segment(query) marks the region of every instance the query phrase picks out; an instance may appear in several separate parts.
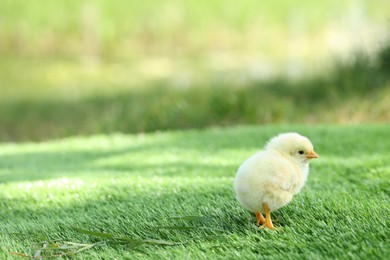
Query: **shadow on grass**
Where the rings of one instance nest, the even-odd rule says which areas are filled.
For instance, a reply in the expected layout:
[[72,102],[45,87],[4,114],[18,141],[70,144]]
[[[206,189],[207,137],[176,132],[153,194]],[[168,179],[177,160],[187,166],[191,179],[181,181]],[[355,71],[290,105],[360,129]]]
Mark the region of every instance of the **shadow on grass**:
[[[55,239],[59,238],[63,241],[69,241],[81,243],[97,239],[74,231],[71,227],[78,227],[91,230],[129,236],[135,239],[163,239],[176,242],[191,242],[193,238],[199,241],[208,240],[208,236],[216,236],[232,234],[234,228],[238,230],[248,230],[250,214],[243,218],[237,212],[244,212],[237,204],[231,192],[221,184],[209,183],[208,190],[199,189],[190,185],[181,185],[181,192],[177,193],[172,190],[178,183],[171,185],[162,192],[159,187],[151,187],[147,191],[135,193],[133,188],[137,185],[133,183],[129,185],[123,184],[109,185],[91,195],[99,198],[90,198],[86,201],[65,203],[60,206],[47,204],[47,207],[41,207],[37,204],[35,208],[31,206],[36,202],[20,199],[19,204],[28,206],[23,208],[16,206],[8,207],[18,202],[13,199],[1,198],[2,205],[7,206],[9,210],[1,213],[2,219],[4,219],[2,233],[7,235],[10,240],[8,246],[12,246],[17,251],[25,250],[16,235],[12,237],[11,233],[24,233],[31,234],[27,244],[33,242],[33,233],[40,233]],[[171,216],[200,215],[211,217],[206,223],[194,221],[183,221],[170,219]],[[211,229],[194,228],[190,229],[173,229],[155,228],[162,226],[183,226],[207,227]],[[123,251],[123,247],[118,246],[116,250]],[[212,231],[218,229],[223,231]]]
[[[370,237],[369,243],[381,243],[386,240],[382,225],[366,226],[363,221],[351,221],[358,211],[361,218],[370,217],[372,223],[379,224],[381,214],[386,214],[386,210],[380,205],[376,205],[373,214],[369,214],[370,202],[360,201],[348,194],[337,191],[326,191],[326,187],[322,187],[317,193],[297,196],[292,203],[273,214],[276,224],[281,229],[277,232],[269,232],[256,228],[254,216],[240,207],[234,197],[232,190],[223,182],[208,182],[206,191],[196,183],[183,185],[180,192],[173,192],[175,184],[171,185],[162,192],[158,187],[151,187],[146,191],[137,194],[132,188],[124,184],[108,186],[92,195],[100,198],[91,198],[84,202],[75,202],[59,207],[49,204],[43,208],[14,209],[8,206],[9,210],[1,214],[5,224],[2,229],[2,234],[7,234],[9,247],[16,251],[25,251],[25,246],[33,242],[31,238],[21,240],[8,234],[17,233],[40,233],[55,239],[83,243],[97,240],[96,238],[75,232],[71,227],[78,227],[100,232],[112,233],[138,239],[162,239],[177,242],[189,242],[176,248],[159,248],[151,246],[142,247],[128,253],[133,254],[141,253],[150,256],[154,256],[171,251],[174,256],[178,250],[185,255],[189,249],[194,255],[205,250],[211,254],[228,254],[232,252],[245,250],[264,256],[264,252],[269,255],[292,254],[302,254],[309,253],[318,255],[337,256],[345,250],[359,254],[365,253],[355,246],[363,247],[367,241],[360,237]],[[172,220],[168,217],[192,215],[212,217],[206,222]],[[155,229],[160,226],[184,226],[209,227],[222,231],[216,231],[198,228],[188,229]],[[120,255],[130,250],[122,246],[113,246],[116,254]],[[14,205],[15,201],[1,198],[3,205]],[[100,254],[112,246],[101,248]],[[113,197],[106,197],[109,192]],[[316,197],[321,192],[321,198]]]

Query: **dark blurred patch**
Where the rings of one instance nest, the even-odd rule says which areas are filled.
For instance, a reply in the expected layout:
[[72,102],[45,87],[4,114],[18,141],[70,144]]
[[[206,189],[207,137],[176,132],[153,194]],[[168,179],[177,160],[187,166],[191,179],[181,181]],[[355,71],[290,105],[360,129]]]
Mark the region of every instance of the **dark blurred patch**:
[[384,74],[384,76],[388,77],[390,72],[390,41],[386,46],[382,48],[378,55],[378,67],[380,71]]
[[387,102],[390,97],[390,44],[380,52],[376,62],[372,62],[363,55],[358,55],[354,62],[347,64],[339,63],[330,74],[293,82],[282,78],[268,81],[255,82],[245,86],[238,86],[227,82],[191,87],[184,89],[171,88],[167,83],[157,84],[153,87],[131,91],[109,96],[105,95],[90,97],[73,101],[18,101],[0,104],[0,140],[5,141],[40,140],[75,135],[85,135],[99,133],[122,132],[131,133],[173,129],[200,128],[217,125],[222,126],[237,124],[258,124],[288,122],[359,122],[386,121],[390,119],[390,113]]

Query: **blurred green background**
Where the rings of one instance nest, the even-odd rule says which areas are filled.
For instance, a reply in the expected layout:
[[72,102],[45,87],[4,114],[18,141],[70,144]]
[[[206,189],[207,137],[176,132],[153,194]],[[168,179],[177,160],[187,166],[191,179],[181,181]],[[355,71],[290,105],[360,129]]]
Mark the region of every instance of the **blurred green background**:
[[73,135],[118,132],[145,132],[170,129],[198,128],[239,124],[296,123],[347,123],[388,122],[390,117],[390,2],[386,0],[368,1],[290,1],[286,0],[264,1],[201,0],[89,1],[63,0],[54,1],[32,0],[0,0],[0,141],[42,140]]

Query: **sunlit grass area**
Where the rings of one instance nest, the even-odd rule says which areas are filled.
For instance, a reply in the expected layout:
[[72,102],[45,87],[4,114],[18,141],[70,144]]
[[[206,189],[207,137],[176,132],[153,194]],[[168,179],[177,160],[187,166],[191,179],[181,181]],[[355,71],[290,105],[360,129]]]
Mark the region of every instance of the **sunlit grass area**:
[[[0,258],[12,259],[11,251],[34,256],[36,250],[31,250],[31,244],[45,240],[80,243],[94,243],[105,239],[78,232],[72,226],[141,240],[150,239],[180,243],[172,246],[145,244],[137,246],[108,243],[94,247],[78,254],[78,259],[102,259],[147,257],[152,258],[253,258],[257,257],[278,258],[313,258],[317,259],[350,258],[382,259],[390,253],[388,241],[390,212],[389,206],[390,166],[388,160],[390,154],[389,125],[339,126],[279,125],[281,126],[220,128],[198,131],[182,131],[131,135],[117,134],[74,137],[36,143],[0,144]],[[234,197],[232,184],[236,169],[244,159],[262,147],[265,141],[276,134],[285,131],[297,131],[311,139],[321,158],[311,164],[309,180],[301,193],[290,204],[274,213],[275,223],[280,229],[276,232],[255,228],[255,217],[240,207]],[[203,216],[207,219],[171,219],[175,216]]]

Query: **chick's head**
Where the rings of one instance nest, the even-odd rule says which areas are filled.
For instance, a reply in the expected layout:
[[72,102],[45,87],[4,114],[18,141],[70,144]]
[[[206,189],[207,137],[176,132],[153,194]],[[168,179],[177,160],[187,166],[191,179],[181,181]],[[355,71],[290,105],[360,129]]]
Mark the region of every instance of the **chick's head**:
[[308,163],[310,159],[317,158],[319,157],[315,151],[312,144],[308,138],[298,134],[299,133],[283,133],[271,139],[266,146],[266,150],[275,150],[285,156],[295,161],[299,164],[303,164]]

